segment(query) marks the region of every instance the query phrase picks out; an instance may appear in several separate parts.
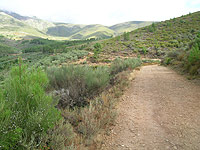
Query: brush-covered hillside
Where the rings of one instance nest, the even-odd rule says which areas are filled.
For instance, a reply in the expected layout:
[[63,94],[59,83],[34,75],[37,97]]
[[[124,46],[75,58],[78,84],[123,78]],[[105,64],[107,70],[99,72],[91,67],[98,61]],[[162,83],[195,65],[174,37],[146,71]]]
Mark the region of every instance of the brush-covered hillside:
[[23,38],[28,39],[36,37],[52,39],[53,40],[77,40],[81,39],[98,38],[103,39],[112,37],[123,33],[124,32],[131,31],[144,26],[151,24],[153,22],[147,21],[132,21],[124,23],[117,24],[112,26],[106,26],[98,24],[86,25],[77,24],[61,23],[55,23],[36,18],[37,17],[32,17],[22,16],[19,14],[12,12],[0,10],[0,34],[1,34],[8,37],[8,38],[17,39],[21,39]]
[[141,28],[138,29],[131,32],[125,33],[123,35],[107,40],[103,42],[105,52],[129,51],[132,52],[138,53],[138,52],[142,53],[144,52],[155,57],[163,55],[167,52],[176,49],[185,48],[189,45],[187,44],[196,38],[197,33],[199,33],[200,29],[200,12],[196,12],[191,14],[190,14],[158,23],[153,23],[152,25]]
[[200,31],[200,12],[190,13],[190,14],[157,23],[153,23],[153,24],[133,31],[125,33],[122,35],[102,42],[104,53],[134,53],[137,55],[142,55],[153,58],[163,58],[165,64],[170,64],[178,68],[181,68],[181,71],[188,72],[193,75],[200,74]]

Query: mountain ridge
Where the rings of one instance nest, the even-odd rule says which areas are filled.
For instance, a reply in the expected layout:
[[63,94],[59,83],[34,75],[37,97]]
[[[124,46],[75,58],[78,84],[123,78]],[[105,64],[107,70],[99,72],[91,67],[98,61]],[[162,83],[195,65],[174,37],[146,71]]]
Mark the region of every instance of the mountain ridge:
[[[149,25],[153,23],[153,21],[131,21],[117,24],[110,26],[106,26],[99,24],[91,24],[87,25],[81,24],[76,24],[57,22],[52,22],[40,19],[36,17],[33,17],[23,16],[14,12],[4,10],[0,10],[0,18],[1,20],[3,15],[5,19],[7,15],[7,22],[9,22],[7,25],[8,30],[2,28],[2,22],[0,22],[0,34],[7,35],[11,36],[10,35],[23,38],[30,37],[37,37],[53,39],[58,39],[75,40],[91,38],[98,38],[102,39],[111,37],[122,34],[122,33],[131,31],[136,29],[142,27]],[[15,31],[14,29],[10,31],[10,27],[12,27],[16,22],[22,25],[17,26],[15,26]],[[24,30],[21,26],[25,26],[27,30]],[[3,23],[6,24],[6,22]]]

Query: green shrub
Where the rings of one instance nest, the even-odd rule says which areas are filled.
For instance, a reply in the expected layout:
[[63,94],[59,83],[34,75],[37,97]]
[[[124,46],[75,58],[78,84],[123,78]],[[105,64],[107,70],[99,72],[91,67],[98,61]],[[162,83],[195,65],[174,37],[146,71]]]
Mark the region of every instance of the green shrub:
[[123,35],[124,37],[124,41],[129,41],[130,39],[130,32],[125,33],[127,32],[125,32]]
[[85,105],[86,103],[87,105],[86,98],[91,97],[106,87],[110,80],[109,71],[107,67],[100,67],[94,68],[87,66],[81,66],[69,65],[59,68],[54,67],[47,69],[47,71],[48,77],[50,81],[50,85],[56,90],[57,95],[61,96],[60,97],[59,106],[64,108],[68,106],[74,107],[75,106],[80,106],[78,107]]
[[171,64],[172,58],[166,57],[164,59],[164,64],[168,65]]
[[94,53],[93,58],[97,59],[99,56],[100,51],[101,53],[102,47],[100,43],[96,43],[94,46]]
[[51,97],[46,95],[45,90],[48,83],[48,79],[45,73],[40,69],[29,69],[25,66],[18,66],[20,67],[15,67],[11,69],[10,76],[5,80],[5,84],[3,88],[0,93],[0,144],[1,148],[6,149],[21,149],[19,150],[26,149],[30,149],[35,147],[40,144],[42,135],[46,133],[48,129],[53,127],[54,123],[60,118],[60,114],[56,108]]
[[144,47],[142,49],[143,54],[146,55],[147,53],[147,49],[148,48]]
[[114,75],[127,69],[128,68],[134,69],[134,68],[139,66],[140,64],[141,66],[141,60],[138,58],[130,58],[123,60],[119,58],[118,58],[116,59],[115,59],[111,65],[110,71],[112,76],[113,75]]
[[0,43],[0,53],[1,57],[3,55],[11,54],[15,54],[19,52],[14,48]]
[[192,64],[196,63],[194,62],[199,62],[200,60],[200,43],[198,46],[198,43],[195,43],[195,44],[192,48],[190,52],[188,57],[188,61]]
[[177,58],[179,54],[179,52],[177,51],[170,51],[167,55],[168,57],[173,58]]

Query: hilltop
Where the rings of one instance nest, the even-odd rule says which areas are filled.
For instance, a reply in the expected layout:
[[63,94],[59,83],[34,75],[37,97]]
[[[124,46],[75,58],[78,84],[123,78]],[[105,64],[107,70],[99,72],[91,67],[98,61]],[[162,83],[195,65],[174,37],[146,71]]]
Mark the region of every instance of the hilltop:
[[43,20],[36,17],[32,17],[22,16],[19,14],[12,12],[0,10],[0,34],[1,34],[10,38],[18,39],[19,38],[26,38],[24,39],[36,37],[53,39],[54,40],[73,40],[93,38],[98,38],[103,39],[112,37],[118,35],[123,34],[121,33],[126,32],[134,30],[140,27],[144,27],[144,26],[152,24],[152,22],[148,21],[132,21],[124,23],[117,24],[112,26],[106,26],[98,24],[86,25],[77,24],[61,23],[55,23]]

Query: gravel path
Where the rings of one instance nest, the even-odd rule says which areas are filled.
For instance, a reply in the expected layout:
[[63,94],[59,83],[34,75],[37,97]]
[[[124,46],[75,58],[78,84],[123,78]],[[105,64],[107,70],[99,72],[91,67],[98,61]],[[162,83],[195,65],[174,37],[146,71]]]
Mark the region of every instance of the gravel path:
[[153,66],[143,66],[136,76],[130,87],[124,95],[117,108],[119,112],[118,117],[110,135],[105,138],[105,143],[102,148],[104,150],[200,150],[200,86],[187,80],[173,71],[163,66],[151,65]]

